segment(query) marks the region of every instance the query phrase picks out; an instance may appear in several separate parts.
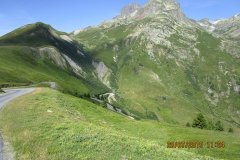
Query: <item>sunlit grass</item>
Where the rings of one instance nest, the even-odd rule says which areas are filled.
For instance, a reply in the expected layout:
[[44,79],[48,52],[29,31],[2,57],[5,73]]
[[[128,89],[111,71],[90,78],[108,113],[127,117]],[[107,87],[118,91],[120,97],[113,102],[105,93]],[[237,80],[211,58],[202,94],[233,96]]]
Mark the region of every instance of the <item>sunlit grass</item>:
[[[195,158],[202,159],[209,159],[204,156],[211,156],[217,158],[236,159],[239,157],[240,139],[237,132],[232,134],[212,131],[202,130],[161,123],[154,121],[137,121],[110,111],[84,100],[67,95],[48,89],[39,88],[33,93],[17,99],[6,107],[0,114],[0,128],[13,146],[17,154],[18,159],[88,159],[187,159],[191,159]],[[183,140],[216,141],[220,140],[225,142],[227,146],[223,149],[209,149],[205,147],[202,149],[167,149],[166,145],[168,141],[181,141]]]

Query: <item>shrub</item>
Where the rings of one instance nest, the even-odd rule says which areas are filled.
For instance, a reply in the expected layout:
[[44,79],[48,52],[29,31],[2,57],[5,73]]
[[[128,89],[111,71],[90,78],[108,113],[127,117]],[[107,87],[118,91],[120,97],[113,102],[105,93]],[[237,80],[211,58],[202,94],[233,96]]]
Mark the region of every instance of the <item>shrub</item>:
[[202,129],[207,127],[207,123],[205,118],[200,112],[197,116],[197,118],[195,118],[193,122],[192,127],[197,128],[198,128]]
[[186,127],[190,127],[191,126],[189,122],[187,122],[186,125]]
[[223,125],[221,121],[217,121],[215,125],[215,130],[220,131],[224,131],[224,129]]
[[228,132],[231,133],[233,133],[233,128],[229,128]]

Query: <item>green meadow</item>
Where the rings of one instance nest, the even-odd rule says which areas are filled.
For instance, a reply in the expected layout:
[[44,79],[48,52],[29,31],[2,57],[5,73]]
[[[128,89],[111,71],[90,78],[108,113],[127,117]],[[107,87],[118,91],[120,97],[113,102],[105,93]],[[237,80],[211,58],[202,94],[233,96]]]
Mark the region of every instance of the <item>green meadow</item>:
[[[52,160],[97,159],[187,159],[222,159],[237,160],[240,156],[240,143],[239,130],[235,129],[233,133],[197,129],[188,127],[149,120],[134,120],[126,116],[113,112],[102,107],[82,99],[53,90],[46,88],[38,88],[32,93],[18,98],[7,105],[0,113],[0,130],[4,132],[4,137],[11,143],[15,151],[16,159]],[[206,144],[201,148],[188,148],[184,149],[180,148],[167,148],[167,142],[171,141],[200,141],[204,143],[221,141],[225,141],[225,148],[208,148]]]

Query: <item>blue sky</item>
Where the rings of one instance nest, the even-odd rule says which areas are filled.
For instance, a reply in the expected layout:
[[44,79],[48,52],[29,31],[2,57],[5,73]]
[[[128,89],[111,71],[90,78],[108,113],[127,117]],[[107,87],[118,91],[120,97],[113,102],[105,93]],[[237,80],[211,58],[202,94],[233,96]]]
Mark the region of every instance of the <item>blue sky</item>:
[[[130,3],[136,2],[141,4],[145,4],[148,0],[2,0],[0,4],[0,36],[10,31],[23,25],[40,21],[47,23],[51,25],[55,28],[62,31],[70,32],[74,30],[79,28],[83,28],[92,25],[96,25],[117,15],[118,15],[122,7]],[[240,12],[240,0],[178,0],[185,14],[189,17],[193,19],[197,19],[208,18],[212,20],[222,18],[227,18],[232,16]]]

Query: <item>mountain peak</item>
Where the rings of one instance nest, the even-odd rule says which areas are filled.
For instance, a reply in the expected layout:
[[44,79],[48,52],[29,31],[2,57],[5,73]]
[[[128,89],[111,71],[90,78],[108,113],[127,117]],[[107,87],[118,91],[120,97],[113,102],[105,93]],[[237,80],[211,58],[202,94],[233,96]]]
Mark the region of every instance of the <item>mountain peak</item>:
[[174,0],[149,0],[146,5],[145,4],[144,11],[145,15],[154,15],[164,13],[166,13],[176,18],[181,20],[185,17],[182,11],[181,10],[180,6],[178,2]]
[[155,6],[155,8],[160,7],[161,7],[161,9],[169,10],[178,9],[180,8],[180,5],[176,2],[178,1],[172,0],[149,0],[146,5],[147,6],[149,5],[153,7]]
[[126,18],[130,16],[131,17],[135,16],[137,13],[141,8],[141,6],[139,4],[135,3],[131,4],[130,4],[124,7],[121,12],[121,16],[122,18]]
[[180,6],[178,2],[174,0],[149,0],[146,5],[145,8],[149,8],[154,10],[155,8],[155,12],[159,11],[163,11],[178,10],[180,9]]
[[51,26],[42,22],[37,22],[31,25],[35,25],[39,27],[46,28],[51,28]]
[[9,44],[20,44],[36,46],[40,46],[48,44],[52,44],[56,42],[56,40],[62,40],[70,42],[72,42],[72,40],[68,37],[66,33],[55,30],[54,28],[47,24],[40,22],[35,22],[37,23],[29,24],[28,24],[13,31],[1,37],[0,42],[0,43]]
[[122,19],[124,19],[134,18],[135,19],[141,19],[147,17],[154,17],[157,15],[163,14],[164,13],[169,15],[177,19],[182,20],[186,17],[185,16],[181,10],[179,3],[175,0],[149,0],[143,7],[140,5],[136,3],[131,4],[124,7],[121,12],[120,16],[116,17]]

